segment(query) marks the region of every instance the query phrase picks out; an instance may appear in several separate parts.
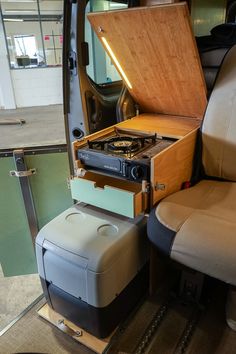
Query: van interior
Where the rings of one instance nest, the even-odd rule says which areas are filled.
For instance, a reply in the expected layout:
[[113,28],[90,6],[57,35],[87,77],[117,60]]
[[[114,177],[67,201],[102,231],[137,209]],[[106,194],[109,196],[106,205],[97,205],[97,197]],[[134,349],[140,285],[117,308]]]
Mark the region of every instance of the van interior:
[[[172,0],[94,1],[64,1],[63,64],[63,85],[65,128],[69,161],[68,187],[74,203],[42,226],[35,234],[35,254],[43,295],[1,333],[0,353],[99,353],[234,354],[236,350],[236,166],[236,14],[236,1],[176,1]],[[104,56],[106,67],[97,65]],[[25,170],[18,165],[18,176]]]

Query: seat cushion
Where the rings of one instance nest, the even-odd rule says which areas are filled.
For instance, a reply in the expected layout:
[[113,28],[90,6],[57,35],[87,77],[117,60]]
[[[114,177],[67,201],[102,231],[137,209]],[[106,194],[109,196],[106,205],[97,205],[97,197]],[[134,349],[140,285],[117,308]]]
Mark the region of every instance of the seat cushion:
[[[207,180],[203,180],[193,187],[173,194],[161,201],[157,207],[150,215],[148,222],[148,234],[149,238],[159,249],[167,254],[173,259],[187,266],[231,284],[236,285],[236,183],[232,182],[227,182]],[[163,250],[163,238],[165,241],[165,234],[169,242],[167,242],[169,249],[165,246]],[[161,226],[159,231],[158,223]]]

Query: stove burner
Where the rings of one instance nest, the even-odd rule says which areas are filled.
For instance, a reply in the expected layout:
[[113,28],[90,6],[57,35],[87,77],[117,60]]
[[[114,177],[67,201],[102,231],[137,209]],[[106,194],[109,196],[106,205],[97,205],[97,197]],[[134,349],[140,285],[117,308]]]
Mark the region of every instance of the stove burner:
[[121,178],[140,183],[144,180],[148,181],[150,180],[151,158],[169,146],[174,143],[174,139],[160,137],[155,134],[149,134],[144,132],[125,130],[118,129],[109,135],[91,141],[87,140],[87,145],[78,150],[78,158],[85,168],[91,171],[96,171]]
[[111,152],[120,153],[129,153],[137,151],[140,147],[140,142],[135,139],[131,137],[117,137],[110,139],[107,145],[107,150]]
[[139,150],[151,145],[151,144],[155,144],[156,140],[156,134],[152,135],[146,135],[134,136],[122,135],[114,136],[110,138],[102,140],[97,140],[91,141],[87,141],[89,149],[101,150],[104,151],[117,154],[131,154],[138,152]]

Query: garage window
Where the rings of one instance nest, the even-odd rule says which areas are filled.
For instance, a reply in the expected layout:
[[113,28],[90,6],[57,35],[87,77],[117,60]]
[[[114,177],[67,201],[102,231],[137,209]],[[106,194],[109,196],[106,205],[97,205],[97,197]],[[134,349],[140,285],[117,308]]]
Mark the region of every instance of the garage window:
[[12,69],[17,69],[47,67],[62,65],[62,45],[63,39],[62,34],[63,4],[62,0],[41,1],[37,0],[33,1],[16,1],[1,1],[1,15],[4,28],[10,67]]

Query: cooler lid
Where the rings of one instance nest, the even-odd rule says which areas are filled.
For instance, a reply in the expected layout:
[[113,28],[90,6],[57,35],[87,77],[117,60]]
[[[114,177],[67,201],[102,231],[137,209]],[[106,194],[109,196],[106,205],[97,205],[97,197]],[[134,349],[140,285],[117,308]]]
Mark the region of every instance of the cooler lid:
[[133,220],[116,215],[106,211],[80,203],[68,209],[52,220],[40,230],[36,240],[36,244],[52,252],[51,253],[63,258],[72,263],[85,270],[89,270],[98,273],[106,272],[110,269],[114,262],[118,260],[124,250],[127,250],[138,245],[139,236],[143,234],[145,225],[145,218],[141,215],[140,217]]
[[190,22],[187,4],[182,2],[174,4],[145,7],[131,8],[123,10],[94,13],[88,14],[88,18],[92,26],[122,77],[131,95],[144,112],[159,113],[192,117],[202,118],[206,107],[206,87],[198,53]]

